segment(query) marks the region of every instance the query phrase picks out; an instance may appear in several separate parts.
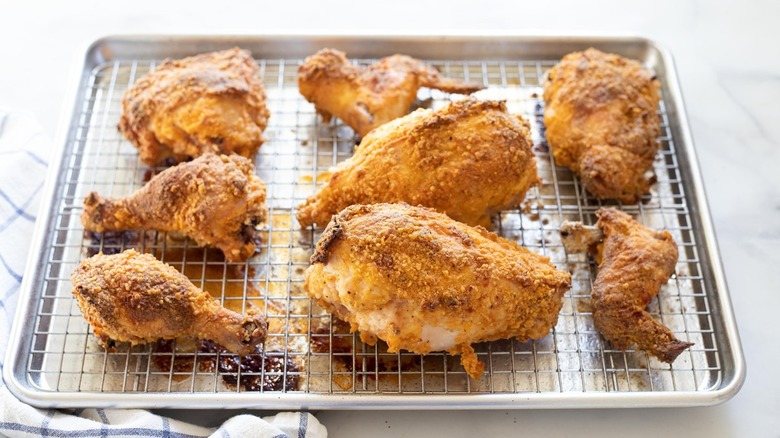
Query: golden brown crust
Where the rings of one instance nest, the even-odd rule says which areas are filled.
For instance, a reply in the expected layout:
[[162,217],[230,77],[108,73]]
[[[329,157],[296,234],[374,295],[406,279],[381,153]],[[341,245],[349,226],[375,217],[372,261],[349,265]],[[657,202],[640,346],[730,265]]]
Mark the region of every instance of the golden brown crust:
[[350,126],[362,137],[375,128],[407,113],[421,86],[433,88],[452,93],[469,94],[484,88],[480,85],[464,83],[440,77],[438,71],[416,59],[403,55],[395,55],[381,59],[375,64],[363,67],[353,65],[346,57],[344,53],[333,49],[323,49],[307,58],[299,68],[298,79],[300,93],[313,104],[327,120],[331,114],[337,116]]
[[520,117],[508,113],[504,102],[466,99],[453,102],[438,110],[419,110],[381,126],[365,137],[351,158],[334,168],[328,184],[299,207],[297,218],[303,228],[312,224],[325,225],[332,216],[350,205],[386,202],[402,202],[430,207],[448,214],[452,218],[471,225],[492,226],[490,216],[496,212],[519,205],[529,188],[539,183],[528,123]]
[[205,154],[192,161],[169,168],[152,178],[145,186],[126,198],[104,198],[93,192],[86,197],[81,220],[85,230],[98,232],[140,229],[181,232],[193,238],[199,245],[218,247],[229,261],[242,261],[255,253],[255,226],[265,221],[267,213],[265,203],[266,191],[264,183],[256,176],[251,161],[237,155],[232,156]]
[[649,188],[650,182],[644,175],[651,168],[654,157],[658,150],[659,119],[657,113],[660,85],[653,73],[637,62],[612,54],[607,54],[591,48],[585,51],[567,54],[549,73],[544,88],[546,135],[557,165],[568,167],[581,176],[584,187],[598,198],[612,198],[634,204]]
[[314,252],[310,259],[310,263],[326,263],[328,258],[328,253],[332,244],[340,237],[343,231],[340,222],[341,220],[338,215],[335,215],[322,234],[316,245],[316,247]]
[[242,316],[223,307],[207,293],[192,285],[186,277],[170,266],[159,261],[149,254],[141,254],[132,249],[119,254],[109,255],[98,254],[82,262],[72,274],[73,293],[86,320],[92,327],[102,347],[111,350],[116,342],[128,342],[132,344],[148,343],[161,339],[193,338],[213,340],[235,354],[248,354],[256,350],[265,338],[267,325],[263,319],[255,315]]
[[598,220],[597,226],[603,230],[605,238],[600,248],[600,258],[599,271],[592,290],[594,324],[596,328],[616,347],[624,351],[636,342],[638,347],[669,363],[673,362],[680,353],[694,344],[678,340],[670,330],[654,319],[645,309],[674,272],[678,257],[677,246],[668,232],[652,230],[639,224],[628,215],[612,208],[597,211]]
[[[463,354],[463,365],[472,377],[478,378],[482,367],[470,347],[472,343],[515,337],[521,340],[546,336],[557,321],[562,295],[570,286],[570,275],[555,268],[547,259],[480,227],[467,226],[431,209],[400,204],[351,205],[332,219],[340,231],[323,237],[329,244],[318,245],[318,254],[306,274],[305,288],[324,308],[350,323],[353,331],[360,330],[363,341],[373,343],[378,338],[387,342],[390,352],[404,349],[422,354],[443,349],[455,354]],[[452,335],[451,342],[438,345],[426,337],[435,339],[443,329]],[[372,326],[372,318],[387,319]]]
[[180,161],[207,153],[234,153],[251,158],[263,142],[262,134],[270,114],[265,104],[266,94],[258,75],[259,69],[248,51],[235,49],[202,54],[178,60],[167,60],[139,80],[125,93],[119,129],[139,150],[142,163],[153,165],[170,158]]

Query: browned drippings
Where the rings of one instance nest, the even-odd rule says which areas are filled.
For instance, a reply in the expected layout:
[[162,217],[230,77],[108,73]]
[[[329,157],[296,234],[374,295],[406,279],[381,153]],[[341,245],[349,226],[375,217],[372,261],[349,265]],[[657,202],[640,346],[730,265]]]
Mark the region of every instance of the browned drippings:
[[349,334],[349,327],[348,323],[334,318],[333,323],[333,334],[342,336],[329,336],[331,332],[329,327],[326,325],[313,329],[312,334],[317,336],[310,336],[311,340],[310,347],[313,353],[325,353],[329,352],[336,353],[348,353],[352,352],[352,338],[344,335]]
[[546,135],[546,127],[544,123],[543,108],[541,102],[537,101],[534,107],[534,121],[538,129],[540,137],[540,141],[533,147],[534,152],[539,153],[545,154],[549,153],[549,146],[547,142]]
[[86,243],[86,248],[87,256],[91,257],[101,252],[107,255],[122,253],[125,249],[133,247],[141,240],[141,232],[137,231],[106,232],[102,233],[89,231],[84,231],[84,239]]
[[593,309],[592,310],[592,305],[590,301],[588,300],[576,300],[576,308],[577,312],[582,314],[587,313],[591,313]]
[[[289,357],[285,357],[284,351],[276,350],[255,353],[243,356],[236,355],[228,352],[216,343],[208,340],[200,340],[197,351],[206,355],[196,355],[192,353],[175,353],[175,361],[173,354],[154,354],[155,365],[163,372],[182,373],[178,375],[173,374],[174,380],[181,380],[190,376],[184,373],[191,373],[195,367],[201,372],[218,372],[227,386],[248,391],[293,391],[298,389],[300,368]],[[154,353],[174,353],[174,342],[162,340],[156,343],[154,347]]]
[[[228,353],[220,346],[210,341],[202,341],[198,351],[206,353],[218,353],[217,368],[227,386],[239,387],[249,391],[290,391],[298,389],[300,368],[282,351],[274,350],[242,356]],[[216,360],[216,357],[210,357],[209,360]]]
[[179,354],[173,355],[175,343],[171,340],[158,340],[153,346],[153,360],[156,366],[160,371],[170,373],[173,380],[180,381],[190,377],[185,373],[190,373],[193,371],[194,359],[195,356],[191,354]]
[[[270,236],[270,243],[273,245],[289,245],[292,241],[293,235],[297,235],[298,231],[292,229],[292,216],[289,214],[282,214],[276,213],[271,218],[271,226],[273,231]],[[289,250],[288,248],[274,248],[281,251],[275,255],[283,258],[284,257],[288,256]]]
[[[260,296],[260,292],[251,281],[254,276],[254,268],[243,265],[225,263],[224,255],[219,250],[188,246],[167,247],[157,246],[146,251],[181,272],[202,289],[217,299],[224,297],[224,306],[229,309],[240,313],[244,312],[242,300],[236,299],[246,297],[246,306],[261,306],[263,302]],[[182,245],[181,240],[177,245]]]
[[[422,364],[422,356],[417,354],[408,354],[399,356],[348,354],[353,352],[353,337],[349,335],[349,324],[334,317],[332,324],[333,328],[333,336],[329,336],[331,332],[327,325],[315,328],[312,332],[310,347],[312,352],[319,353],[333,353],[334,368],[342,371],[351,372],[356,371],[372,380],[379,379],[397,380],[399,370],[405,378],[407,372],[410,379],[415,377],[413,372],[421,370]],[[333,375],[333,382],[344,390],[350,389],[352,385],[351,379],[345,379],[343,375]],[[381,351],[386,350],[381,342],[376,348]]]
[[420,371],[422,363],[422,356],[418,354],[407,354],[400,357],[382,356],[375,357],[369,356],[365,357],[359,356],[355,358],[354,367],[351,358],[347,357],[341,357],[343,363],[346,369],[351,372],[355,369],[359,372],[364,373],[370,378],[377,376],[381,379],[390,377],[397,380],[397,375],[390,375],[399,371],[403,373]]
[[[332,172],[328,171],[322,171],[317,174],[316,181],[319,182],[327,182],[331,179]],[[310,175],[304,175],[299,178],[299,182],[304,183],[311,182],[315,179]]]

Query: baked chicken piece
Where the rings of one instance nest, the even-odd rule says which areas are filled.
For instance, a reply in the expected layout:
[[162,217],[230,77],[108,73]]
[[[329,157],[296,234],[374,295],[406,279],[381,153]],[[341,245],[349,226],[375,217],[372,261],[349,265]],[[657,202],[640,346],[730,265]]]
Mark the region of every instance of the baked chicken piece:
[[183,274],[149,254],[142,254],[131,249],[115,255],[98,254],[82,262],[71,275],[73,293],[86,320],[92,327],[102,346],[108,350],[113,350],[117,342],[128,342],[133,345],[154,342],[161,339],[195,338],[214,341],[233,353],[244,354],[255,352],[266,336],[267,323],[260,316],[251,314],[242,315],[222,307],[212,296],[193,285]]
[[152,166],[171,158],[178,162],[207,153],[237,154],[252,158],[263,142],[262,134],[267,125],[269,111],[265,103],[266,95],[259,77],[259,69],[247,50],[234,49],[197,55],[179,60],[167,60],[139,80],[124,94],[119,129],[139,150],[141,161]]
[[569,252],[580,252],[586,249],[594,253],[599,264],[597,276],[592,288],[592,303],[594,323],[598,331],[618,349],[625,350],[634,344],[665,362],[672,363],[680,353],[694,344],[678,340],[670,330],[650,315],[645,309],[674,272],[678,257],[677,246],[668,232],[652,230],[638,223],[627,214],[612,208],[602,208],[597,211],[598,220],[595,229],[576,222],[565,222],[561,228],[564,245]]
[[154,177],[142,188],[125,198],[104,198],[92,191],[85,199],[81,221],[86,231],[100,232],[145,229],[182,233],[194,239],[198,245],[220,248],[228,261],[242,261],[254,254],[256,247],[256,226],[266,220],[267,210],[265,205],[266,191],[264,183],[254,174],[254,166],[250,160],[237,155],[223,155],[205,154],[190,162],[183,163],[165,170]]
[[469,94],[484,88],[480,85],[466,83],[441,77],[437,70],[416,59],[403,55],[395,55],[381,59],[375,64],[363,67],[353,65],[346,57],[344,53],[333,49],[323,49],[306,59],[299,68],[298,77],[299,90],[306,99],[313,104],[327,122],[333,114],[351,127],[362,137],[375,128],[381,125],[406,114],[416,97],[419,87],[427,87],[441,90],[448,93]]
[[569,168],[580,175],[584,188],[597,197],[603,199],[616,199],[628,203],[637,203],[642,194],[648,191],[651,181],[644,175],[651,169],[654,158],[658,150],[659,118],[656,112],[659,102],[659,84],[653,72],[643,67],[640,63],[612,54],[608,54],[592,49],[568,54],[549,72],[544,87],[546,137],[551,147],[556,164]]
[[518,205],[524,198],[527,190],[538,183],[536,161],[532,149],[529,125],[522,117],[508,113],[504,102],[478,100],[470,98],[453,102],[438,110],[419,110],[381,126],[363,138],[352,157],[334,168],[328,184],[299,207],[297,218],[303,228],[315,223],[323,226],[329,222],[332,216],[350,205],[386,202],[402,202],[434,208],[465,224],[491,227],[491,214]]
[[359,331],[362,341],[374,345],[378,339],[385,341],[391,353],[404,349],[421,355],[438,350],[460,355],[463,367],[472,378],[479,379],[484,367],[470,344],[514,337],[522,341],[546,336],[557,321],[564,293],[571,285],[570,275],[555,268],[549,260],[480,227],[467,226],[431,209],[400,204],[353,205],[335,215],[318,242],[307,271],[304,287],[310,296],[329,312],[350,324],[352,332]]

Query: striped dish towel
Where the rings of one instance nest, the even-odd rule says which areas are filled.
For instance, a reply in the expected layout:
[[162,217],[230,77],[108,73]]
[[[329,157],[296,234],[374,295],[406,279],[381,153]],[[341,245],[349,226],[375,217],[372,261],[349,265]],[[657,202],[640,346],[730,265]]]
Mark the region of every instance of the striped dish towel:
[[[85,437],[99,436],[146,437],[162,436],[169,437],[263,437],[326,438],[327,430],[309,413],[285,412],[262,418],[252,415],[236,415],[217,427],[202,427],[160,416],[144,410],[96,409],[60,410],[34,408],[19,401],[9,392],[4,383],[0,382],[0,436],[21,437],[47,436],[68,437],[72,436]],[[0,109],[0,372],[7,347],[9,334],[37,212],[51,143],[38,124],[31,116]]]

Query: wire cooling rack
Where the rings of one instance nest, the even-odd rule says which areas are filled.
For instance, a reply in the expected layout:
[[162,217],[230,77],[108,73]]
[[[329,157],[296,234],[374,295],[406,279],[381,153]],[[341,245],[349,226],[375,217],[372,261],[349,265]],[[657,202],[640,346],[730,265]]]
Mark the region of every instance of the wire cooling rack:
[[[265,135],[267,139],[255,159],[256,171],[267,185],[270,216],[263,232],[260,253],[245,263],[226,263],[217,250],[202,250],[186,239],[149,231],[100,236],[85,234],[79,219],[83,198],[92,190],[107,196],[125,196],[139,188],[160,168],[150,169],[139,162],[137,151],[117,130],[123,93],[140,77],[153,69],[161,61],[127,60],[101,63],[85,74],[85,93],[77,98],[78,108],[52,208],[56,225],[45,251],[45,265],[34,320],[29,322],[29,354],[24,359],[25,382],[39,393],[118,394],[116,400],[121,406],[123,393],[160,394],[270,393],[282,400],[288,395],[493,394],[572,394],[707,392],[719,388],[726,373],[719,354],[721,340],[713,324],[712,291],[708,290],[683,176],[664,101],[659,105],[661,150],[653,163],[657,182],[638,205],[614,204],[646,225],[670,231],[681,250],[675,273],[648,309],[682,340],[695,343],[670,366],[638,350],[617,351],[594,330],[589,304],[596,266],[588,256],[566,254],[559,238],[560,223],[570,219],[595,224],[595,211],[604,204],[587,194],[570,170],[554,166],[543,135],[541,82],[554,61],[458,60],[427,61],[448,77],[484,84],[488,88],[475,94],[480,99],[506,99],[508,108],[530,120],[541,185],[531,190],[521,207],[502,212],[494,218],[496,232],[550,258],[558,268],[572,272],[572,288],[565,295],[557,324],[547,337],[529,342],[506,340],[474,345],[486,371],[479,381],[469,379],[456,357],[438,351],[424,356],[404,352],[389,354],[384,346],[370,347],[309,300],[302,288],[305,270],[321,229],[301,229],[295,218],[296,207],[327,181],[328,168],[350,157],[358,138],[336,118],[325,124],[297,90],[297,69],[303,59],[257,59],[272,115]],[[81,260],[98,251],[117,252],[131,247],[150,253],[185,273],[196,286],[206,289],[228,307],[241,312],[253,306],[264,310],[269,322],[269,336],[262,353],[242,362],[212,345],[184,342],[130,347],[123,345],[109,354],[100,347],[71,294],[70,274]],[[418,95],[418,106],[436,108],[460,97],[422,88]],[[377,60],[367,58],[354,61],[366,64]]]

